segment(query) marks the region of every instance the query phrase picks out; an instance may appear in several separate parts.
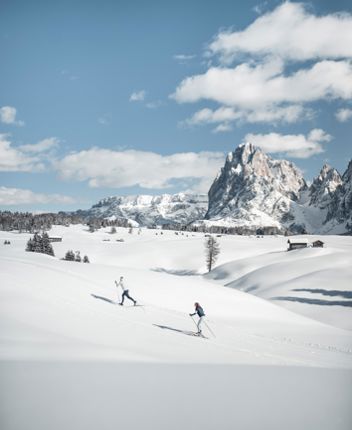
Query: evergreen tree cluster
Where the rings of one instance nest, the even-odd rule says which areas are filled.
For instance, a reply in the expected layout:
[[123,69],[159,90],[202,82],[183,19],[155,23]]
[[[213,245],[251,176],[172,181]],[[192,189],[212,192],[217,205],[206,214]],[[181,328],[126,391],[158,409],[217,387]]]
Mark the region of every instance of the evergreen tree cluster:
[[10,241],[6,240],[4,241],[4,245],[9,245],[12,243]]
[[82,261],[82,259],[80,253],[80,251],[76,251],[75,254],[72,250],[68,250],[65,255],[64,260],[69,261],[82,262],[83,260],[83,263],[90,263],[89,259],[87,255],[84,256]]
[[67,212],[52,213],[34,214],[27,212],[22,212],[0,211],[0,230],[5,231],[11,231],[28,232],[33,234],[42,231],[47,231],[51,229],[53,225],[63,225],[68,227],[72,224],[86,224],[92,232],[103,227],[118,226],[127,227],[128,221],[123,219],[113,220],[109,220],[87,216],[82,210],[75,213],[65,213]]
[[49,255],[54,256],[54,251],[50,242],[49,237],[47,233],[43,233],[42,235],[35,233],[33,237],[28,240],[27,244],[26,251],[31,252],[43,253]]
[[[285,234],[287,231],[290,235],[293,233],[282,229],[278,227],[249,227],[241,226],[229,227],[213,225],[207,226],[203,224],[195,225],[197,224],[190,224],[186,225],[182,224],[174,224],[163,224],[162,227],[163,230],[181,231],[190,232],[199,232],[209,234],[218,234],[241,235],[272,235]],[[157,228],[155,226],[151,228]]]

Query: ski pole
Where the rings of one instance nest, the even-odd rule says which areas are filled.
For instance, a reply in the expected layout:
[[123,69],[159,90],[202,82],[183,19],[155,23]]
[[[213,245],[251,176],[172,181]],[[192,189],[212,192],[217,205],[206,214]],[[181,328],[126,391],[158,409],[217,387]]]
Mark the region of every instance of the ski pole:
[[115,279],[115,284],[117,288],[117,293],[118,303],[120,303],[121,302],[118,290],[118,284],[116,280]]
[[216,337],[214,333],[209,326],[205,320],[204,323],[206,327],[207,327],[209,331],[213,336],[215,339]]
[[192,315],[189,315],[197,328],[198,331],[198,326],[194,319]]

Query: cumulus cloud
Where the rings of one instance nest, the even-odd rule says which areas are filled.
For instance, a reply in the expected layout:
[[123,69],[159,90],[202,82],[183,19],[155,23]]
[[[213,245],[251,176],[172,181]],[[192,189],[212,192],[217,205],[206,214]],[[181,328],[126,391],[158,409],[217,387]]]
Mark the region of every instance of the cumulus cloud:
[[335,115],[338,121],[341,122],[346,122],[351,119],[352,119],[352,109],[346,108],[342,108],[337,111]]
[[16,108],[9,106],[4,106],[0,108],[0,122],[1,122],[5,124],[22,126],[25,123],[22,121],[16,120],[17,112]]
[[[259,17],[243,31],[232,31],[220,32],[209,46],[209,52],[213,55],[219,55],[223,63],[230,63],[240,52],[258,56],[271,55],[279,56],[284,59],[303,61],[313,59],[335,59],[352,57],[352,15],[347,13],[341,13],[317,16],[309,12],[305,4],[301,3],[293,3],[286,1],[275,9]],[[262,12],[258,8],[256,12]]]
[[10,171],[33,172],[40,171],[44,169],[44,165],[38,156],[30,156],[21,151],[20,149],[13,147],[11,142],[8,137],[8,135],[0,134],[0,171]]
[[0,188],[0,205],[9,205],[38,204],[56,203],[65,204],[71,204],[76,201],[72,198],[64,195],[56,194],[45,194],[35,193],[27,189],[9,188],[2,186]]
[[[310,12],[304,4],[286,1],[273,10],[258,17],[245,29],[237,31],[221,31],[208,46],[206,54],[211,57],[208,69],[204,72],[186,77],[179,84],[170,97],[179,103],[216,102],[220,107],[205,121],[198,121],[199,117],[207,112],[203,108],[185,122],[192,124],[211,122],[218,123],[214,131],[228,131],[231,123],[237,121],[246,122],[291,123],[312,118],[316,114],[307,104],[325,100],[350,100],[352,96],[352,15],[347,13],[331,14],[323,16],[317,16]],[[231,118],[220,122],[214,118],[220,114],[228,113]],[[257,13],[261,13],[261,8],[266,6],[266,2],[255,8]],[[337,118],[344,118],[344,114],[337,114]],[[294,68],[287,65],[296,62]],[[215,64],[219,58],[220,65]],[[235,59],[237,64],[231,65]]]
[[279,123],[277,122],[293,123],[303,118],[310,119],[313,115],[313,111],[309,109],[305,109],[300,105],[290,105],[288,106],[271,106],[266,109],[250,110],[241,110],[223,106],[215,110],[207,108],[202,109],[196,112],[193,116],[186,120],[183,124],[192,126],[194,125],[213,124],[220,123],[214,130],[215,132],[228,131],[232,130],[231,122],[238,122],[255,123],[264,122]]
[[142,91],[134,92],[132,93],[129,99],[129,101],[134,102],[144,101],[145,100],[146,92],[145,90],[140,90]]
[[87,181],[91,187],[107,187],[116,188],[136,186],[149,189],[162,189],[172,186],[177,181],[195,180],[198,184],[206,178],[214,177],[224,161],[224,154],[220,152],[203,152],[197,153],[191,152],[168,155],[161,155],[156,153],[136,150],[114,151],[107,149],[93,148],[88,150],[70,154],[55,163],[56,168],[63,179],[72,179],[80,181]]
[[184,79],[171,97],[180,103],[190,103],[202,100],[211,100],[224,105],[250,109],[282,103],[294,103],[311,102],[325,98],[338,99],[350,99],[352,95],[352,63],[348,61],[323,61],[315,64],[311,67],[297,71],[288,76],[283,76],[283,62],[276,60],[271,60],[257,66],[246,62],[234,68],[212,67],[203,74],[197,75]]
[[55,137],[50,137],[52,138],[47,138],[42,140],[35,144],[29,144],[23,145],[18,148],[24,152],[35,153],[39,153],[46,152],[53,149],[58,147],[60,140]]
[[331,141],[332,137],[323,130],[321,129],[314,129],[306,136],[302,134],[294,135],[282,135],[277,133],[261,134],[247,134],[244,139],[244,142],[248,142],[252,143],[256,146],[261,147],[265,152],[272,153],[282,153],[289,157],[298,158],[307,158],[315,154],[324,153],[324,149],[321,143]]

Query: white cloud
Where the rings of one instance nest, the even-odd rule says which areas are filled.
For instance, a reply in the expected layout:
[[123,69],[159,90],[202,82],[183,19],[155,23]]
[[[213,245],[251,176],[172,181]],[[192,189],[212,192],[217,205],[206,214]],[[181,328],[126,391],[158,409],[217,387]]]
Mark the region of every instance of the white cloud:
[[129,99],[129,101],[134,102],[144,101],[145,100],[146,92],[145,90],[140,90],[142,91],[134,92],[132,93]]
[[50,137],[52,138],[47,138],[42,140],[35,144],[29,144],[20,146],[19,149],[24,152],[35,153],[39,153],[46,152],[55,148],[58,146],[60,141],[55,137]]
[[346,122],[352,118],[352,109],[345,108],[341,108],[343,109],[339,109],[336,113],[335,116],[339,122]]
[[30,190],[24,189],[13,188],[9,188],[1,186],[0,189],[0,205],[8,205],[37,204],[55,203],[66,204],[71,204],[76,201],[72,198],[67,196],[56,194],[45,194],[35,193]]
[[0,108],[0,121],[5,124],[23,126],[25,122],[17,120],[16,119],[17,112],[16,108],[9,106],[4,106]]
[[196,125],[220,123],[220,125],[216,127],[215,132],[224,131],[230,131],[232,128],[230,123],[235,122],[244,122],[248,123],[269,122],[273,124],[278,122],[293,123],[303,118],[308,119],[312,119],[313,113],[310,109],[306,109],[299,105],[290,105],[288,106],[271,106],[266,109],[248,110],[237,110],[231,107],[225,107],[223,106],[215,110],[213,110],[206,108],[196,112],[192,117],[183,122],[186,125]]
[[181,63],[185,63],[195,58],[195,55],[178,54],[173,56],[173,59]]
[[312,129],[308,135],[308,139],[309,141],[318,142],[329,142],[332,140],[332,136],[325,132],[324,130],[320,129]]
[[206,73],[189,77],[182,81],[172,96],[178,103],[190,103],[199,101],[203,99],[211,100],[227,106],[235,106],[247,109],[261,108],[282,103],[296,103],[311,102],[327,98],[335,99],[339,98],[344,99],[352,98],[352,63],[348,61],[322,61],[306,69],[302,69],[287,76],[283,76],[283,62],[276,60],[271,60],[259,65],[244,63],[234,68],[211,67]]
[[252,9],[256,14],[261,15],[264,11],[266,8],[268,4],[268,1],[266,1],[262,3],[254,6]]
[[206,178],[214,177],[224,161],[224,154],[220,152],[180,153],[169,155],[161,155],[157,153],[133,150],[113,151],[108,149],[92,148],[92,149],[71,154],[56,162],[55,166],[63,179],[72,179],[80,181],[87,181],[91,187],[107,187],[116,188],[136,186],[151,189],[161,189],[169,187],[176,181],[192,180],[202,181]]
[[[315,113],[305,105],[312,102],[331,100],[352,100],[352,15],[348,13],[331,14],[323,16],[314,15],[303,3],[293,3],[286,1],[271,11],[255,19],[248,27],[241,31],[221,31],[208,46],[207,56],[211,58],[206,72],[187,77],[181,81],[174,92],[169,97],[180,103],[194,103],[202,101],[216,102],[220,106],[218,110],[203,109],[184,122],[187,124],[218,123],[214,131],[228,131],[232,122],[249,122],[292,123],[305,119],[311,119]],[[304,66],[287,68],[287,61],[294,62],[304,61]],[[257,13],[261,13],[267,1],[253,8]],[[343,120],[348,113],[336,113],[337,118]],[[221,122],[216,118],[221,115],[230,115]],[[232,60],[243,61],[231,67]],[[215,65],[219,57],[221,65]],[[205,120],[202,115],[208,116]]]
[[261,134],[247,134],[244,139],[244,142],[249,142],[261,148],[266,152],[271,153],[282,153],[289,157],[300,158],[308,158],[313,155],[324,152],[324,149],[321,143],[330,141],[333,138],[323,130],[319,129],[314,129],[306,136],[302,134],[294,135],[282,135],[277,133]]
[[24,153],[19,149],[13,147],[11,141],[9,140],[7,135],[0,134],[0,171],[13,171],[32,172],[41,171],[44,169],[44,165],[37,156],[29,156]]
[[221,60],[226,63],[231,62],[239,53],[246,53],[254,55],[273,55],[290,60],[296,60],[352,58],[352,15],[345,13],[317,16],[309,12],[303,3],[292,3],[287,1],[282,4],[272,11],[259,17],[243,31],[228,32],[220,32],[209,46],[210,53],[214,55],[220,55]]
[[226,122],[224,123],[222,123],[217,126],[212,130],[214,134],[215,133],[218,133],[229,132],[233,130],[233,128],[231,124]]

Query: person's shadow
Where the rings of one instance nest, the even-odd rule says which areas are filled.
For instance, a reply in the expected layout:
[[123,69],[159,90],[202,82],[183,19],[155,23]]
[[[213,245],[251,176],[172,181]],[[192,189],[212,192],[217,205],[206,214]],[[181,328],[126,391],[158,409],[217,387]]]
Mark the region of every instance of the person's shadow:
[[114,304],[115,304],[117,303],[112,300],[108,298],[101,296],[93,294],[91,294],[91,296],[97,299],[102,300],[109,303]]
[[156,324],[153,324],[153,325],[162,329],[168,330],[180,333],[190,336],[194,336],[195,334],[195,333],[191,331],[183,330],[175,328],[168,326]]

